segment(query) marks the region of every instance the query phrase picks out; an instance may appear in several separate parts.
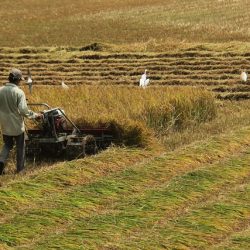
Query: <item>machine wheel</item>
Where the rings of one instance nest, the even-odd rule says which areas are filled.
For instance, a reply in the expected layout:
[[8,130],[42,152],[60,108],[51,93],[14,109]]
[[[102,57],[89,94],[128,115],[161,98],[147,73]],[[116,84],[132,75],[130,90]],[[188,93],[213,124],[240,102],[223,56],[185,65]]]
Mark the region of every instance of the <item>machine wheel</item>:
[[92,155],[97,153],[98,149],[96,143],[95,137],[92,135],[88,135],[84,137],[85,153],[88,155]]
[[67,145],[66,150],[66,159],[70,161],[71,160],[77,159],[79,158],[83,158],[85,155],[85,145],[83,140],[82,144],[74,145]]

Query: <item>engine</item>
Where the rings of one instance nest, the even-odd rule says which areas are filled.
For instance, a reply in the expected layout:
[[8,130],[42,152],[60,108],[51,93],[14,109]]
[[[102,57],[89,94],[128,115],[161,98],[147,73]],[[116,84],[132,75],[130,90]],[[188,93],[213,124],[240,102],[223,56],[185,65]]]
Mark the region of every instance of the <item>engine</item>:
[[43,113],[44,117],[42,123],[42,129],[44,133],[44,135],[49,136],[54,136],[59,133],[64,133],[67,128],[67,121],[63,113],[62,113],[63,111],[59,109],[54,109],[46,111]]

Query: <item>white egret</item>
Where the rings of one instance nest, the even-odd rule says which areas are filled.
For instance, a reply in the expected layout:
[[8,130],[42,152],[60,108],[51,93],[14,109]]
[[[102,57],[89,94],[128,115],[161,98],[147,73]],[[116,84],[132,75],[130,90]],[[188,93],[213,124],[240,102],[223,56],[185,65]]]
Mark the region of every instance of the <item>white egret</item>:
[[139,86],[145,88],[147,87],[149,83],[149,79],[147,77],[147,69],[145,69],[145,71],[143,75],[141,77],[139,82]]
[[28,76],[27,83],[29,87],[30,95],[32,92],[32,81],[33,83],[30,71],[29,67],[28,69]]
[[63,80],[61,84],[61,85],[63,89],[69,89],[69,88],[64,82]]
[[242,71],[240,77],[241,81],[246,82],[247,82],[247,73],[244,71]]

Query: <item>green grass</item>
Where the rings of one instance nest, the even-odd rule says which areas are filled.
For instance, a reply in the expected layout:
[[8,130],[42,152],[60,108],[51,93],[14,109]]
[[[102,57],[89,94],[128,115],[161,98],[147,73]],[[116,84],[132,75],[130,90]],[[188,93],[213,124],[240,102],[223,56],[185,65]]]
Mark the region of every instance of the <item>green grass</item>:
[[[60,164],[47,171],[38,172],[10,181],[6,180],[4,187],[0,189],[2,213],[0,224],[0,241],[17,249],[44,249],[57,247],[61,249],[100,249],[104,247],[112,247],[120,249],[133,249],[160,248],[164,245],[175,246],[193,246],[197,244],[202,247],[208,246],[212,243],[217,243],[222,235],[234,233],[234,227],[245,222],[249,214],[249,204],[247,200],[249,193],[249,151],[248,147],[250,139],[249,127],[228,135],[215,137],[203,143],[197,143],[167,154],[160,151],[122,150],[104,152],[96,157],[92,157],[70,163]],[[112,153],[113,157],[111,163],[109,157]],[[210,220],[205,220],[210,215]]]
[[225,241],[211,249],[221,249],[219,250],[226,249],[245,249],[249,248],[250,243],[250,239],[249,235],[250,235],[249,225],[247,225],[246,228],[239,232],[237,232],[229,236]]

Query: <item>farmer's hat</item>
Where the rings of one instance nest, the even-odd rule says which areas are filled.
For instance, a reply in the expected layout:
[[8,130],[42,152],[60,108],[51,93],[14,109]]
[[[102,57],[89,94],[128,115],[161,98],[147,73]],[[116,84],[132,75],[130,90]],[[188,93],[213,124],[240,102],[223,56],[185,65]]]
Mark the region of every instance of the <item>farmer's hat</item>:
[[24,80],[24,76],[23,78],[22,73],[19,69],[13,68],[10,73],[9,76],[10,77],[11,77],[16,80]]

